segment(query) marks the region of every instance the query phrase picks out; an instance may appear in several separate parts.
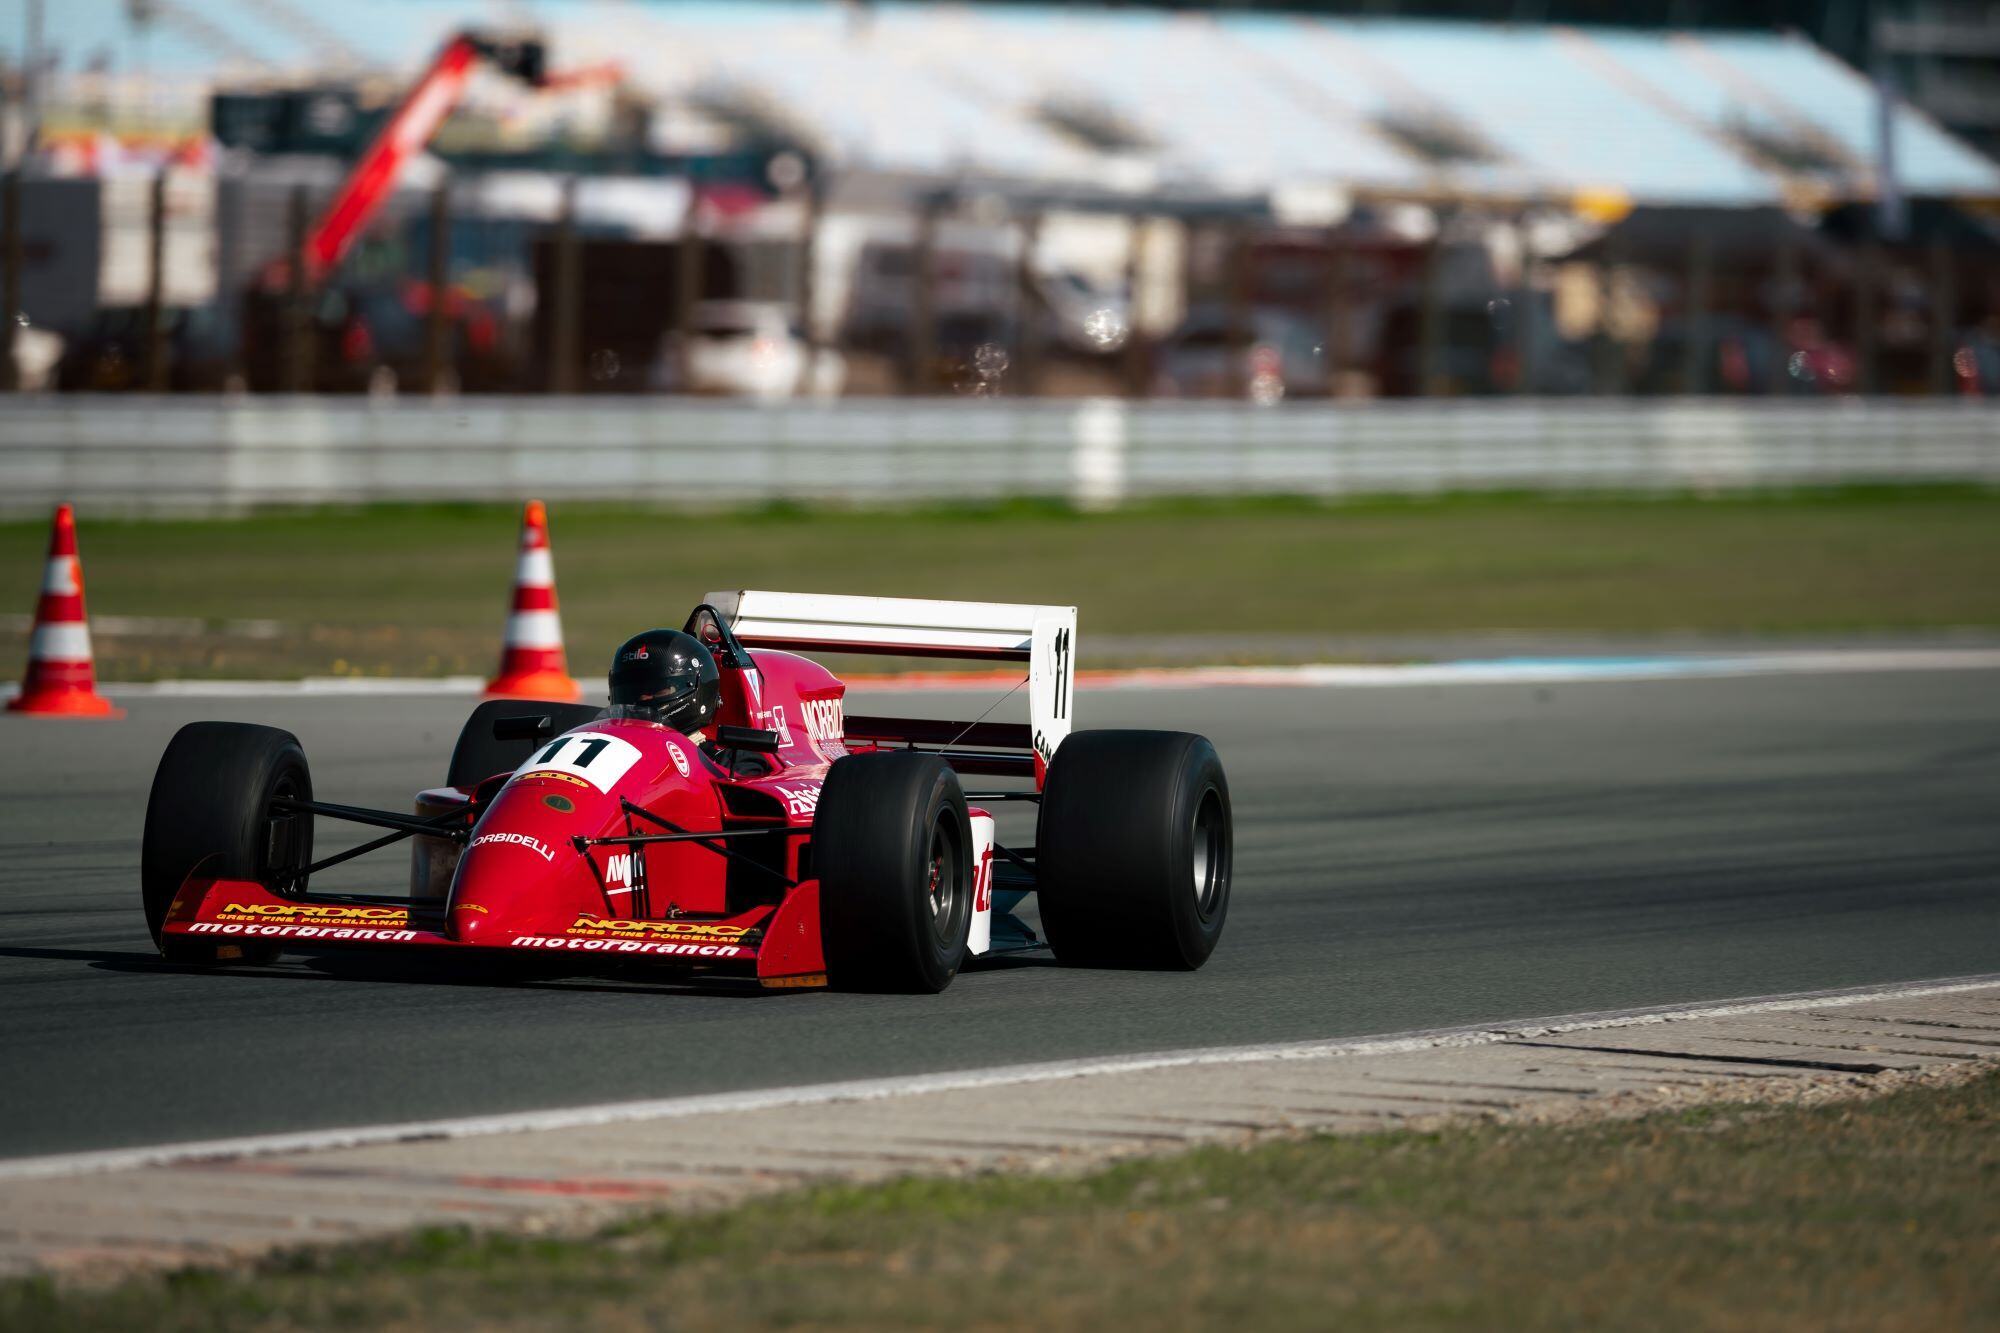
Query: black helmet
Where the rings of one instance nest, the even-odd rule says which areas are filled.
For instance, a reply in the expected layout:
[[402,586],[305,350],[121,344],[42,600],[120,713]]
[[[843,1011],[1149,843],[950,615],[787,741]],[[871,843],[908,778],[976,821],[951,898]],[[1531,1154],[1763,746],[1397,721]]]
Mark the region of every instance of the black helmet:
[[708,725],[717,714],[721,702],[719,670],[711,653],[689,634],[678,630],[652,629],[630,639],[617,650],[609,675],[609,716],[664,723],[688,734]]

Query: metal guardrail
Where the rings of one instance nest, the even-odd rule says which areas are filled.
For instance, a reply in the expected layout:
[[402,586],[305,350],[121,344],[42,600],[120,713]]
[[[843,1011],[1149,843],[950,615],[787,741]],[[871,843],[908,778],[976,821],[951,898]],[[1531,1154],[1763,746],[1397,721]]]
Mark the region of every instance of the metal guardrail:
[[859,399],[775,405],[653,398],[472,397],[436,400],[86,396],[0,399],[0,514],[38,513],[62,499],[102,512],[215,514],[283,504],[521,499],[614,499],[683,504],[769,501],[900,502],[1023,496],[1068,497],[1090,506],[1171,494],[1382,494],[1496,490],[1734,490],[1811,485],[1953,481],[2000,485],[2000,411],[1976,402],[1872,400],[1799,403],[1716,400],[1484,400],[1285,404]]

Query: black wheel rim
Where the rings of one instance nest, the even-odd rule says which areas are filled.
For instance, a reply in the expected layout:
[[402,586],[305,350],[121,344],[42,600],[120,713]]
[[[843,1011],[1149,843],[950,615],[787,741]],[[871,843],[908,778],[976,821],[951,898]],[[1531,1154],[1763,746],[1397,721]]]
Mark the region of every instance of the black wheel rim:
[[941,950],[948,950],[956,945],[961,905],[965,898],[958,833],[948,814],[934,823],[927,854],[925,896],[934,941]]
[[1230,856],[1228,822],[1220,794],[1214,787],[1206,789],[1197,805],[1192,824],[1192,881],[1197,915],[1202,922],[1212,921],[1227,898]]

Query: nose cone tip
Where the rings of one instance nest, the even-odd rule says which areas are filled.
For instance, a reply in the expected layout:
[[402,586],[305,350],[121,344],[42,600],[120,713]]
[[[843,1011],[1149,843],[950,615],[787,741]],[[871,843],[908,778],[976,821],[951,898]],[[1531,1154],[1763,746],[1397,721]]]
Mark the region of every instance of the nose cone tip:
[[490,917],[482,911],[461,906],[453,909],[450,920],[451,935],[461,943],[474,944],[490,942],[484,936],[491,936]]

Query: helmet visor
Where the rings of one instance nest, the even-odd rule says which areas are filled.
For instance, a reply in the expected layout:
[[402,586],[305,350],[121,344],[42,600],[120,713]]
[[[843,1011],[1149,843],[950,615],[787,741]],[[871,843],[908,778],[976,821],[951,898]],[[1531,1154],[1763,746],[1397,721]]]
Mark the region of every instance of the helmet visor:
[[612,701],[605,710],[605,717],[613,719],[624,719],[664,723],[679,703],[692,693],[692,688],[684,686],[675,686],[629,701]]

